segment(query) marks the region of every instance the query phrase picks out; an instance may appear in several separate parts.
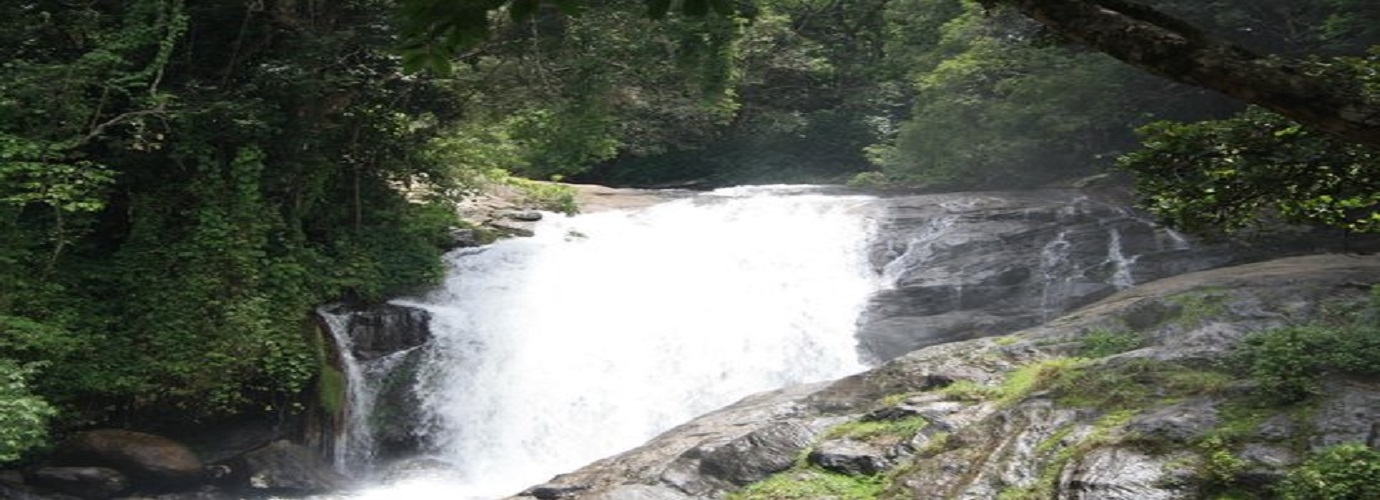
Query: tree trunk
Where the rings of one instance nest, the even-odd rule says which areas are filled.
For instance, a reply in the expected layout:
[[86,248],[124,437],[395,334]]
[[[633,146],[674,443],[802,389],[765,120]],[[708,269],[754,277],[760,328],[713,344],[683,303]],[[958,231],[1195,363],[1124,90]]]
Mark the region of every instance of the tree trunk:
[[1259,55],[1247,49],[1209,36],[1189,24],[1141,4],[1126,0],[983,0],[983,4],[1010,6],[1054,31],[1137,67],[1180,82],[1204,87],[1271,110],[1299,122],[1348,141],[1380,147],[1380,101],[1366,98],[1359,81],[1327,78],[1310,75],[1300,62]]

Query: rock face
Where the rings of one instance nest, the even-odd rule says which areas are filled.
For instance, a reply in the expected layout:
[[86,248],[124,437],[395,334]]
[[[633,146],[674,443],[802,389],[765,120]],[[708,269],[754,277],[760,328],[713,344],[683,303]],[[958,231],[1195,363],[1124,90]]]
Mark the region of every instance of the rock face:
[[160,436],[118,429],[103,429],[77,433],[60,445],[55,455],[61,464],[81,467],[92,466],[108,467],[126,475],[140,488],[159,489],[173,489],[194,484],[201,480],[203,475],[203,464],[194,453],[180,443]]
[[345,310],[338,309],[332,312],[349,315],[346,330],[351,342],[351,349],[356,359],[363,360],[371,360],[417,347],[426,343],[431,337],[429,329],[430,313],[420,309],[391,304],[382,304],[365,309]]
[[1169,276],[1220,266],[1241,258],[1224,245],[1202,245],[1156,225],[1126,209],[1072,190],[939,194],[888,199],[870,258],[883,279],[885,288],[873,296],[860,322],[859,342],[865,356],[882,362],[922,347],[980,336],[1000,335],[1047,321],[1066,311],[1138,284]]
[[295,495],[321,493],[340,490],[350,483],[347,479],[334,471],[330,466],[308,448],[285,441],[277,441],[259,449],[253,450],[226,462],[229,471],[223,481],[228,489],[250,492],[256,495],[275,494],[290,494]]
[[[806,480],[809,473],[784,458],[807,453],[811,462],[853,476],[890,467],[885,498],[950,499],[1026,498],[1093,499],[1160,499],[1203,498],[1227,481],[1248,497],[1261,494],[1304,454],[1332,444],[1374,441],[1374,422],[1380,421],[1380,381],[1328,378],[1313,412],[1250,413],[1249,417],[1234,416],[1251,385],[1215,368],[1248,333],[1309,320],[1336,306],[1365,300],[1371,284],[1380,282],[1380,257],[1334,255],[1290,258],[1189,274],[1129,288],[1043,325],[1000,338],[981,338],[928,347],[896,358],[869,371],[834,382],[795,387],[753,396],[670,430],[641,447],[554,478],[540,489],[554,498],[721,498],[755,479],[783,473]],[[831,435],[840,423],[901,421],[919,417],[924,427],[892,427],[863,446]],[[1085,343],[1092,333],[1110,331],[1137,338],[1121,352],[1085,359]],[[1231,439],[1210,438],[1229,431]],[[1076,380],[1058,387],[1056,380]]]

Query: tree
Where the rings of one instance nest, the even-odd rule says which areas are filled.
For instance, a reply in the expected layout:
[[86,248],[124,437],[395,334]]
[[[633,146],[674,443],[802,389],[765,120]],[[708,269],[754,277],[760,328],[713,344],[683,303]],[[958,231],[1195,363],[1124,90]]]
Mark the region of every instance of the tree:
[[[1351,142],[1380,147],[1380,102],[1354,78],[1338,78],[1314,64],[1262,55],[1239,45],[1212,36],[1188,22],[1132,0],[978,0],[986,7],[1010,7],[1059,34],[1080,42],[1134,66],[1177,81],[1208,88],[1265,108]],[[400,25],[406,43],[403,48],[413,67],[444,66],[456,49],[479,43],[489,34],[488,12],[505,8],[513,19],[523,19],[535,11],[525,5],[536,0],[490,0],[455,2],[436,0],[404,0]],[[704,15],[712,5],[717,13],[731,11],[725,0],[694,0],[682,2],[684,14]],[[648,13],[654,17],[666,15],[670,1],[648,1]],[[580,4],[575,0],[558,1],[565,12],[578,12]]]
[[1357,74],[1333,74],[1325,65],[1262,55],[1236,44],[1219,39],[1180,19],[1167,15],[1144,4],[1128,0],[980,0],[986,6],[1009,6],[1062,35],[1078,41],[1134,66],[1174,80],[1211,89],[1265,108],[1348,141],[1380,148],[1380,100],[1374,92],[1367,92]]

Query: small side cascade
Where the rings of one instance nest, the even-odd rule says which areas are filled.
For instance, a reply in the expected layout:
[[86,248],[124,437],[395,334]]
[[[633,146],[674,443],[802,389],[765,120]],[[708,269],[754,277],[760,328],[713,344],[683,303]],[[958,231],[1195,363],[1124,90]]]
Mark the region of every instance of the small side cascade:
[[[357,477],[370,475],[378,454],[392,448],[406,448],[407,444],[396,441],[406,441],[413,422],[379,423],[386,419],[375,411],[382,402],[399,399],[398,392],[412,390],[410,381],[400,381],[401,366],[417,357],[412,355],[429,340],[429,316],[423,311],[391,304],[387,304],[364,310],[349,310],[342,306],[325,306],[317,311],[335,341],[344,385],[344,399],[340,413],[341,425],[333,446],[334,465],[338,472]],[[392,435],[402,433],[403,437]]]
[[354,355],[354,342],[349,333],[352,312],[336,312],[332,308],[322,307],[316,312],[322,318],[338,347],[340,366],[344,376],[345,398],[340,417],[344,423],[336,438],[333,452],[334,466],[338,472],[348,474],[364,472],[368,469],[374,455],[373,433],[369,422],[375,399],[373,389],[366,374],[368,370]]

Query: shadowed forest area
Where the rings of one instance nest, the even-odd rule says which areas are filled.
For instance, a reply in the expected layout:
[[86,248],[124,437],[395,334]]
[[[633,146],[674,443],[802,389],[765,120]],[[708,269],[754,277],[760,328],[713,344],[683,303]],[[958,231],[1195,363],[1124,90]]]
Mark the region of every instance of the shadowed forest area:
[[[1380,165],[1375,146],[1339,139],[1193,85],[1173,83],[1082,45],[1013,9],[957,0],[766,0],[740,5],[687,3],[684,10],[653,20],[642,1],[475,3],[456,12],[483,25],[445,44],[414,30],[441,2],[417,0],[141,0],[109,1],[19,0],[0,4],[0,416],[0,463],[20,461],[68,430],[99,425],[146,427],[302,411],[326,354],[309,313],[331,301],[375,302],[436,283],[458,202],[492,184],[517,184],[557,202],[560,190],[523,179],[651,187],[709,187],[748,183],[839,183],[885,192],[1029,188],[1111,172],[1131,172],[1147,209],[1178,227],[1209,233],[1282,220],[1366,232],[1380,228]],[[1380,5],[1372,0],[1148,0],[1143,3],[1253,51],[1295,61],[1308,78],[1336,83],[1373,105],[1380,93]]]

